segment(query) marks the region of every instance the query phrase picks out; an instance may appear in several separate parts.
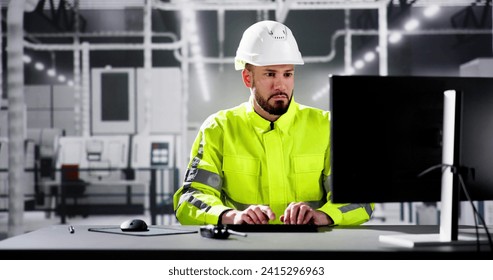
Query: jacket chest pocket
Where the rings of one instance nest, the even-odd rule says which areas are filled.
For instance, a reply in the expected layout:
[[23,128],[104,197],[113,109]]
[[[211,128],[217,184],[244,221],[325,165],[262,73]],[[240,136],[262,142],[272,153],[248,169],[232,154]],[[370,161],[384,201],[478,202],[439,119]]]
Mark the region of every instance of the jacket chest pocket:
[[318,155],[302,155],[293,157],[293,167],[295,179],[295,183],[296,201],[317,201],[322,199],[323,193],[323,188],[321,184],[321,178],[324,165],[324,154]]
[[223,156],[223,164],[224,182],[223,189],[230,198],[238,202],[246,204],[252,204],[257,203],[260,181],[260,160],[255,158],[246,157],[230,156]]

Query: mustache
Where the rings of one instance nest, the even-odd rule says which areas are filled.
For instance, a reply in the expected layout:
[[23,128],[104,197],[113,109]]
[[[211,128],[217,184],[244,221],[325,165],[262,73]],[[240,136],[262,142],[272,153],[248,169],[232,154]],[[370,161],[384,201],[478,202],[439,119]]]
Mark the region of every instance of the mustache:
[[283,96],[287,98],[290,97],[286,94],[288,93],[283,92],[280,92],[276,93],[270,96],[269,99],[270,99],[277,96]]

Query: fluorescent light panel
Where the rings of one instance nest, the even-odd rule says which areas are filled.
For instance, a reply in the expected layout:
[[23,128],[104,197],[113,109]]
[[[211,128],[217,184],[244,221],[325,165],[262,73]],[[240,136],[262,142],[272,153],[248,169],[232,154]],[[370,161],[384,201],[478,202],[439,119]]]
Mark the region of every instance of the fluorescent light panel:
[[425,9],[423,13],[425,17],[430,18],[436,15],[437,15],[440,10],[440,7],[437,5],[433,5],[426,8]]

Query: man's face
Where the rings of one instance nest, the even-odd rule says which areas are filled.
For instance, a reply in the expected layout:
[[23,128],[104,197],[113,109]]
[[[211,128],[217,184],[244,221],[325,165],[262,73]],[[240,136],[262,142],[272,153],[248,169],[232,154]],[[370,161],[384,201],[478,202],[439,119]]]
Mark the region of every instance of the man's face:
[[[272,66],[251,66],[249,73],[249,77],[251,80],[250,87],[255,100],[254,106],[257,112],[264,117],[265,112],[270,115],[279,116],[287,112],[293,94],[294,84],[294,65],[274,65]],[[259,110],[265,111],[260,113]]]

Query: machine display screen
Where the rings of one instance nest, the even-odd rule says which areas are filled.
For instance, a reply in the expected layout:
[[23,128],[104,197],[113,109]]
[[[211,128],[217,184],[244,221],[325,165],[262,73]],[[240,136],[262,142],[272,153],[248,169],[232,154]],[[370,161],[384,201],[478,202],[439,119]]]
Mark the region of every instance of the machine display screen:
[[101,78],[101,117],[102,121],[128,121],[130,117],[129,107],[129,80],[128,73],[102,73]]

